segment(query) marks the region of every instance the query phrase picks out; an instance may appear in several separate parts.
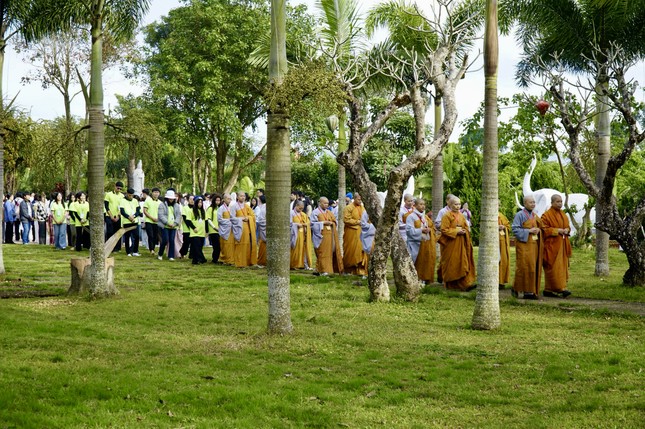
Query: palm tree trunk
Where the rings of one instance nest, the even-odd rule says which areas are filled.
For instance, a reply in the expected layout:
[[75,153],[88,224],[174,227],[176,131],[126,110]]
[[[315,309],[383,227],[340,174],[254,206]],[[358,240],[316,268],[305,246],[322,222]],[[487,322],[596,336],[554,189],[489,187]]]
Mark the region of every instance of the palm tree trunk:
[[[338,198],[337,202],[338,216],[338,225],[339,247],[342,256],[343,248],[344,220],[343,215],[345,209],[346,183],[346,171],[344,166],[338,163]],[[338,153],[347,150],[347,131],[346,126],[347,118],[344,109],[339,116],[339,126],[338,149]]]
[[[3,90],[2,86],[4,74],[4,61],[6,42],[4,38],[4,30],[0,30],[2,34],[0,38],[0,112],[4,113],[4,107]],[[0,191],[2,194],[4,201],[4,191],[5,187],[4,178],[4,129],[0,123]],[[0,274],[4,274],[6,272],[4,264],[3,249],[3,243],[0,243]],[[0,210],[0,227],[4,227],[4,210]],[[4,26],[4,23],[0,23]]]
[[90,235],[91,243],[90,256],[91,260],[90,271],[89,290],[92,297],[108,296],[118,294],[113,281],[108,282],[105,266],[103,206],[105,171],[105,149],[102,71],[102,51],[103,37],[102,30],[103,2],[99,0],[94,2],[92,12],[94,17],[91,32],[92,41],[91,54],[91,72],[89,118],[88,170],[88,193],[90,204]]
[[[435,217],[444,206],[443,197],[443,161],[442,152],[433,160],[432,175],[432,206],[433,214]],[[442,104],[441,96],[437,94],[434,99],[434,134],[436,136],[441,125],[442,117],[441,102]]]
[[[602,93],[602,89],[600,88],[597,93],[596,141],[597,145],[596,172],[595,182],[598,187],[602,188],[611,152],[610,131],[610,113],[608,105],[608,97]],[[609,236],[606,232],[596,229],[596,255],[595,276],[609,276],[609,262],[608,258]],[[599,87],[606,87],[608,85],[606,76],[601,76],[599,80]],[[600,199],[598,199],[596,210],[598,214],[603,212]]]
[[[291,188],[291,167],[288,117],[282,106],[277,106],[278,108],[268,112],[267,127],[267,169],[266,173],[267,215],[267,268],[269,304],[268,331],[273,334],[290,334],[293,329],[290,314],[290,239],[289,216],[289,200]],[[287,71],[286,48],[286,0],[271,0],[271,46],[269,66],[269,77],[273,85],[280,86]]]
[[479,281],[477,295],[472,322],[473,329],[491,330],[501,326],[498,292],[499,276],[499,270],[498,201],[498,151],[497,128],[497,76],[498,54],[497,15],[497,0],[487,0],[486,9],[486,27],[484,45],[485,83],[484,147],[482,173],[482,203],[480,223],[480,246],[477,271]]

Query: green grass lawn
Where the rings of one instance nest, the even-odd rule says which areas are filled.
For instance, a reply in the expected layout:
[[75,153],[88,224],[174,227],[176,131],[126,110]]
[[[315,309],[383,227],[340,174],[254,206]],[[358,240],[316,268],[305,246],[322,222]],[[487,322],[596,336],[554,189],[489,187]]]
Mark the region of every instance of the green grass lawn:
[[[271,337],[264,334],[267,321],[266,271],[209,265],[194,267],[188,261],[160,262],[149,256],[131,258],[117,255],[116,271],[120,297],[95,302],[63,296],[0,300],[0,428],[280,428],[284,427],[415,428],[442,427],[569,428],[642,428],[645,417],[645,321],[640,317],[589,311],[573,311],[502,301],[502,328],[491,333],[469,330],[475,295],[435,292],[423,295],[417,303],[374,304],[367,302],[367,288],[355,285],[356,277],[320,278],[304,274],[292,275],[292,316],[296,334],[288,337]],[[69,284],[69,259],[73,252],[57,252],[41,246],[4,246],[7,274],[1,289],[5,294],[34,291],[59,295]],[[613,276],[603,282],[593,279],[593,253],[576,252],[571,288],[579,296],[643,300],[643,288],[627,289],[619,285],[626,264],[624,255],[612,252]]]

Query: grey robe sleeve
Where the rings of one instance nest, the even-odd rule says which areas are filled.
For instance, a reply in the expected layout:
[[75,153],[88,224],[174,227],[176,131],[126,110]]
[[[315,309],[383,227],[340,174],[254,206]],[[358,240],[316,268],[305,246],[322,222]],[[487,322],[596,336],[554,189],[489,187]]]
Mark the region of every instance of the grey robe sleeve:
[[516,239],[525,244],[528,240],[529,234],[529,230],[522,227],[522,224],[526,221],[526,217],[522,211],[519,211],[514,217],[511,228]]
[[231,220],[223,218],[223,214],[226,209],[223,205],[218,208],[217,216],[218,218],[218,225],[220,237],[221,237],[225,240],[228,240],[231,230]]
[[364,211],[361,220],[361,232],[360,236],[362,247],[364,252],[370,254],[372,249],[373,244],[375,235],[375,227],[373,224],[369,223],[369,219],[366,211]]

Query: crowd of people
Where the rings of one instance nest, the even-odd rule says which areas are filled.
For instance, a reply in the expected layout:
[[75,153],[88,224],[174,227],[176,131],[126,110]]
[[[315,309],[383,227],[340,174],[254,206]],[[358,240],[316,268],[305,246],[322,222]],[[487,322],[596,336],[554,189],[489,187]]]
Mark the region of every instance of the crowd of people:
[[[124,236],[115,243],[114,252],[120,252],[122,244],[128,257],[141,257],[140,249],[145,248],[159,260],[189,258],[195,266],[207,262],[204,247],[211,247],[210,262],[241,267],[266,265],[267,252],[266,229],[266,197],[260,188],[252,198],[244,192],[237,193],[234,201],[231,194],[181,195],[171,187],[162,194],[160,188],[144,189],[139,196],[130,188],[124,190],[123,182],[116,182],[113,190],[106,193],[104,198],[105,240],[120,232]],[[335,201],[321,196],[316,207],[301,191],[291,193],[291,240],[290,269],[312,270],[316,275],[345,274],[367,276],[369,256],[373,248],[375,230],[363,205],[361,195],[348,193],[345,200],[342,252],[338,232],[338,208]],[[536,201],[529,195],[524,197],[524,208],[516,214],[511,224],[501,212],[498,216],[500,290],[510,281],[510,234],[515,236],[516,264],[512,296],[538,300],[542,269],[545,274],[544,297],[567,297],[572,293],[566,288],[571,253],[569,220],[562,210],[562,197],[554,195],[551,208],[539,218],[533,211]],[[448,194],[445,205],[434,218],[424,199],[405,194],[400,211],[398,229],[417,270],[418,278],[427,284],[439,281],[448,289],[468,291],[476,287],[476,273],[471,235],[472,214],[456,195]],[[4,196],[4,240],[6,244],[34,242],[53,245],[56,250],[64,250],[70,243],[76,251],[89,248],[89,203],[84,192],[69,195],[66,199],[58,191],[49,198],[43,194],[20,193]]]

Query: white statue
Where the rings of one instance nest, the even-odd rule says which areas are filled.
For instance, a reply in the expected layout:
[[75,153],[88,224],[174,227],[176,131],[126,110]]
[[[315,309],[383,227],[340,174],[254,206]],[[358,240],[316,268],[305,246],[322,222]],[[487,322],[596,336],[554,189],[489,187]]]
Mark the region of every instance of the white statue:
[[[525,174],[523,182],[523,192],[524,196],[532,194],[536,200],[535,213],[541,216],[551,205],[551,197],[556,194],[561,196],[564,203],[565,199],[565,194],[554,189],[545,188],[536,191],[532,191],[530,183],[531,177],[538,159],[534,158],[530,166],[529,171]],[[589,197],[587,194],[575,193],[570,193],[568,197],[568,206],[576,211],[573,217],[579,225],[582,223],[585,210],[584,207],[589,201]],[[590,220],[593,225],[595,222],[595,207],[590,210]],[[571,231],[571,235],[575,235],[575,226],[570,221]],[[519,202],[519,199],[516,192],[516,203],[519,208],[523,208]],[[570,220],[572,215],[568,214]]]
[[[403,197],[407,194],[414,195],[415,186],[415,182],[414,175],[411,175],[408,181],[405,189],[403,195],[400,205],[402,207],[404,204]],[[383,209],[385,201],[387,196],[387,191],[383,192],[376,192],[380,202],[380,205]],[[406,156],[403,154],[402,162],[406,161]]]
[[136,195],[140,196],[142,191],[144,188],[144,182],[145,176],[144,172],[142,168],[142,160],[139,160],[136,168],[133,172],[133,182],[132,186],[134,190]]

